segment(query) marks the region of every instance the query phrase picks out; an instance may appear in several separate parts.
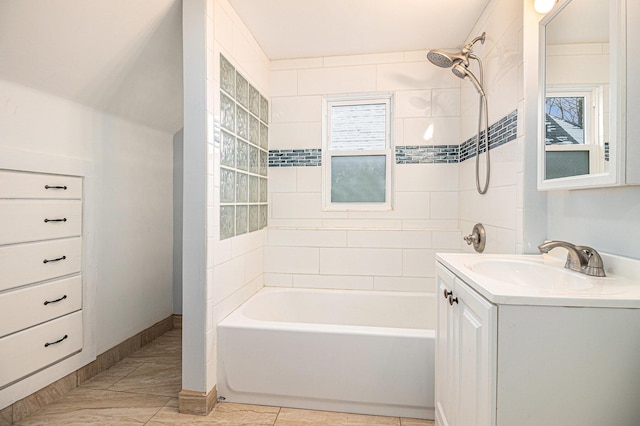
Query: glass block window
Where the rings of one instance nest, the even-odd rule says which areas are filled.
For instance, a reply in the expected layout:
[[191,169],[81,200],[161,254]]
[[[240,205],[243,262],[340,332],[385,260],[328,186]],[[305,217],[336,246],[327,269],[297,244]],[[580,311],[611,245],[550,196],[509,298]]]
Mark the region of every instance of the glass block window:
[[392,206],[391,182],[393,159],[392,126],[392,94],[376,94],[335,97],[324,97],[323,102],[323,147],[322,151],[323,183],[323,206],[325,210],[339,210],[343,211],[356,210],[364,211],[379,210],[390,210]]
[[220,54],[220,123],[222,128],[220,142],[220,238],[224,239],[259,230],[267,226],[268,119],[268,100],[248,82],[224,56]]

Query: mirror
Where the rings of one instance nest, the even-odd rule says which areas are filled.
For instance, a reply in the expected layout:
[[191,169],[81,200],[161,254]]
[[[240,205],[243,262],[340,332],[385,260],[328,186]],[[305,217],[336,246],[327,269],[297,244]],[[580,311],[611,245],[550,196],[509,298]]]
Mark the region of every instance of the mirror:
[[620,183],[619,170],[624,167],[619,162],[620,146],[624,129],[618,124],[625,95],[617,88],[625,86],[618,81],[624,74],[623,50],[624,32],[619,31],[622,24],[618,11],[622,0],[561,0],[541,22],[540,27],[539,124],[538,189],[559,189],[610,186]]

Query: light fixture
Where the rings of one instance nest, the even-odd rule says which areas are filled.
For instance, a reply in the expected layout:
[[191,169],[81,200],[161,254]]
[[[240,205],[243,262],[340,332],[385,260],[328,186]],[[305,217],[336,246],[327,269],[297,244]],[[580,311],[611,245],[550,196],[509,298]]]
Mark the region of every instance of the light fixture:
[[536,12],[543,14],[548,12],[552,9],[555,4],[557,0],[534,0],[534,8]]

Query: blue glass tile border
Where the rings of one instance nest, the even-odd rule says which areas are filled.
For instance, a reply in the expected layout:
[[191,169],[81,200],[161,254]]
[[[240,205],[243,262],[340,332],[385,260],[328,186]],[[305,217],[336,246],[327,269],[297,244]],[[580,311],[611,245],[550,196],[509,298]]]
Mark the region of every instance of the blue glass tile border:
[[296,149],[292,150],[269,150],[269,167],[297,167],[320,166],[322,160],[321,149]]
[[[476,156],[475,135],[459,145],[399,146],[395,147],[396,164],[444,164],[459,163]],[[298,167],[321,166],[321,149],[296,149],[292,150],[269,150],[269,167]],[[517,109],[489,127],[489,149],[494,149],[517,138]],[[486,151],[484,146],[485,134],[483,130],[480,140],[481,144],[480,149],[481,154]]]
[[[489,150],[494,149],[511,141],[516,139],[517,135],[517,109],[501,119],[497,122],[489,126]],[[476,135],[464,141],[460,146],[459,163],[476,156]],[[486,152],[485,143],[486,133],[483,131],[480,138],[480,153]]]
[[459,145],[435,145],[433,146],[398,146],[395,148],[396,158],[396,164],[414,164],[453,163],[459,163]]

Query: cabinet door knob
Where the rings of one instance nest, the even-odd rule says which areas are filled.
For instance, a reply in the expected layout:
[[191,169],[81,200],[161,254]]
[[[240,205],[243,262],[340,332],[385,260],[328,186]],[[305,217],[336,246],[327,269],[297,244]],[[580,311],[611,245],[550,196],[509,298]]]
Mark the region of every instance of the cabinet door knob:
[[444,291],[444,297],[445,299],[450,297],[453,293],[452,291],[448,291],[446,288]]
[[450,295],[448,298],[450,305],[453,305],[455,301],[456,305],[458,302],[458,297],[454,298]]

